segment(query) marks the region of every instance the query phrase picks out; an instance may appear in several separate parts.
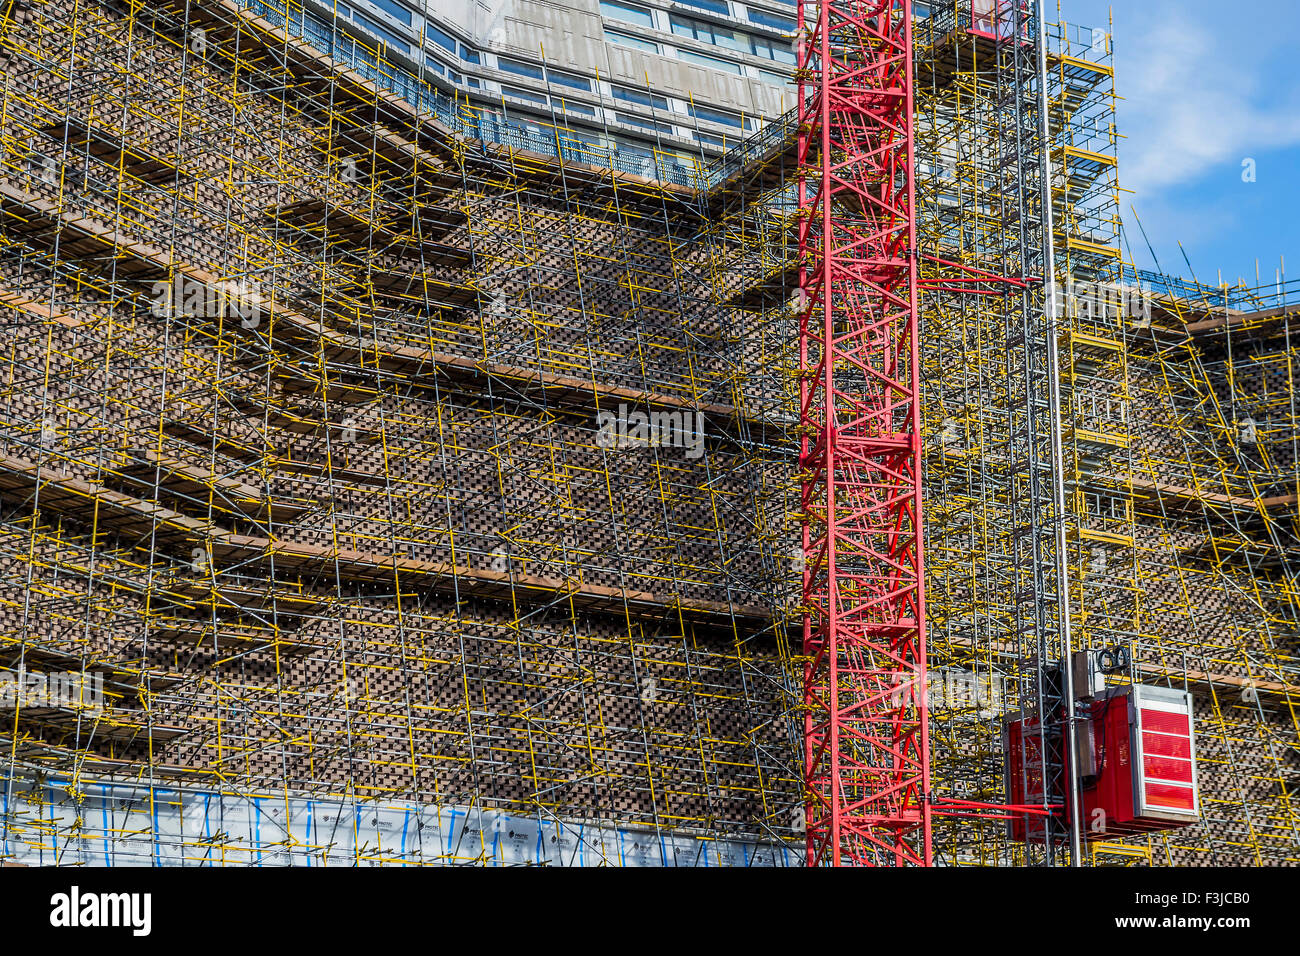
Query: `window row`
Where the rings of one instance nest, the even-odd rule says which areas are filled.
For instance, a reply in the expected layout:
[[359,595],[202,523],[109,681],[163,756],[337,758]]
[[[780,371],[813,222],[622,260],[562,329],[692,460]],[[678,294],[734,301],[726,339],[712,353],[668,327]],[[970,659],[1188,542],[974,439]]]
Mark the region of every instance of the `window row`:
[[479,52],[459,42],[447,32],[431,23],[426,23],[426,36],[432,42],[453,54],[458,56],[462,61],[473,64],[481,64],[481,57]]
[[409,56],[411,51],[411,45],[410,41],[385,28],[369,18],[357,12],[349,10],[341,5],[338,8],[340,15],[352,20],[356,24],[381,40],[391,49],[398,51],[404,55]]
[[[651,160],[658,154],[660,161],[669,160],[675,154],[682,165],[690,167],[699,161],[700,155],[687,149],[655,146],[648,143],[601,131],[554,127],[547,123],[525,117],[505,116],[493,109],[484,109],[481,114],[551,140],[558,137],[568,149],[591,147],[595,163],[605,162],[604,157],[612,153],[621,157],[638,156]],[[697,131],[694,140],[707,147],[726,150],[740,142],[741,138]],[[653,132],[655,124],[640,117],[625,116],[628,125]],[[664,124],[659,124],[662,131],[671,132]]]
[[499,70],[555,86],[560,86],[585,92],[590,92],[592,87],[591,81],[585,77],[521,60],[498,55],[497,66]]
[[[723,50],[770,60],[793,66],[796,59],[793,47],[789,42],[764,35],[760,35],[677,14],[670,14],[665,27],[675,36],[718,47]],[[650,9],[620,0],[601,0],[600,7],[605,19],[656,30],[655,13]],[[678,59],[737,75],[745,75],[745,67],[736,61],[691,50],[677,48],[676,55]],[[660,42],[606,25],[604,29],[605,40],[616,44],[656,54],[665,54]],[[754,11],[755,17],[786,21],[760,11]],[[794,21],[787,21],[792,30]]]
[[[570,90],[592,95],[593,81],[582,75],[499,54],[495,59],[498,70],[544,86],[553,94],[549,98],[543,90],[505,83],[501,85],[502,95],[545,108],[554,100],[555,106],[565,113],[596,118],[596,111],[591,105],[569,100],[566,95]],[[337,4],[339,15],[352,20],[393,48],[408,56],[412,53],[410,42],[342,4]],[[464,62],[482,65],[481,55],[432,23],[425,25],[426,36],[435,45]],[[614,99],[627,104],[669,113],[673,110],[666,96],[611,84],[610,89]],[[694,118],[744,131],[756,128],[754,123],[726,110],[686,105],[683,110]],[[674,15],[671,19],[678,35],[686,35],[731,48],[725,33],[702,22]],[[678,59],[738,75],[745,75],[744,67],[739,63],[691,50],[677,50]],[[483,89],[480,79],[466,76],[431,55],[424,58],[427,68],[457,85],[465,85],[472,89]],[[606,39],[660,52],[657,43],[605,28]],[[629,113],[619,112],[616,121],[671,133],[671,126]],[[770,71],[758,70],[758,78],[773,85],[784,86],[791,83],[790,77]],[[602,0],[602,6],[636,8],[619,0]],[[385,10],[394,0],[375,4]]]
[[[670,26],[675,35],[720,47],[727,50],[773,60],[785,64],[794,64],[794,54],[788,43],[721,27],[675,14],[670,17]],[[533,80],[590,93],[591,81],[586,77],[498,55],[497,64],[501,70]],[[336,7],[340,16],[351,20],[403,55],[411,55],[410,41],[344,5],[339,3]],[[425,35],[429,41],[467,64],[483,65],[483,56],[431,22],[425,24]],[[746,76],[746,68],[739,62],[693,50],[676,49],[676,57],[683,61],[739,76]],[[619,0],[600,0],[604,14],[641,25],[652,26],[649,9]],[[607,41],[647,52],[662,54],[664,49],[655,41],[606,26],[603,34]],[[437,73],[459,84],[464,81],[462,75],[436,59],[426,58],[426,64]],[[370,0],[396,18],[409,23],[409,13],[393,0]],[[772,71],[757,70],[757,78],[777,87],[791,85],[791,78]],[[678,0],[708,10],[714,2],[725,4],[722,0]],[[474,80],[470,85],[477,88],[480,84]]]
[[[674,117],[683,113],[663,95],[611,84],[610,89],[615,110],[612,115],[617,122],[671,135],[674,133]],[[591,104],[575,101],[565,96],[563,92],[554,92],[548,97],[544,92],[503,83],[499,89],[504,96],[544,108],[553,107],[558,112],[595,118],[596,110]],[[758,127],[757,120],[728,110],[686,102],[684,113],[693,119],[733,128],[738,131],[752,131]],[[640,116],[624,111],[627,105],[646,108],[661,116]]]
[[[739,76],[747,75],[745,66],[738,62],[692,50],[676,49],[676,59]],[[603,32],[607,42],[661,55],[665,53],[659,43],[606,27]],[[772,85],[785,87],[792,85],[794,81],[791,76],[773,71],[758,69],[757,78]]]
[[794,65],[795,55],[793,49],[789,43],[722,27],[702,21],[674,14],[669,18],[673,34],[720,47],[724,49]]
[[[650,8],[625,0],[601,0],[600,7],[604,15],[649,28],[655,28],[654,15]],[[765,10],[746,4],[744,18],[753,23],[793,34],[796,22],[794,17]],[[741,19],[727,0],[675,0],[679,5],[692,7],[707,12],[730,18]]]

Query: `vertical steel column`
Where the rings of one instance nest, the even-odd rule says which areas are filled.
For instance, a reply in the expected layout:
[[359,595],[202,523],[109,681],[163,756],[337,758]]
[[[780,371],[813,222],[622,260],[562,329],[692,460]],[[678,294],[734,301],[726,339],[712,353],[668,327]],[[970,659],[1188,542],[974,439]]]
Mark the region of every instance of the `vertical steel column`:
[[921,493],[917,287],[913,167],[913,78],[910,0],[800,0],[799,72],[801,455],[803,542],[805,764],[809,864],[929,865],[931,856]]
[[[1028,674],[1021,698],[1026,710],[1039,716],[1035,732],[1044,778],[1042,809],[1050,809],[1067,790],[1067,737],[1072,735],[1069,661],[1061,659],[1062,649],[1070,647],[1066,520],[1061,424],[1060,374],[1056,338],[1053,236],[1050,123],[1044,46],[1046,35],[1039,0],[997,0],[995,21],[998,215],[1005,268],[1024,284],[1021,293],[1007,300],[1008,461],[1010,488],[1015,624]],[[1060,811],[1027,820],[1026,862],[1056,865],[1065,859],[1070,832]]]
[[[1035,0],[1037,63],[1039,75],[1038,105],[1040,114],[1042,145],[1043,264],[1046,295],[1044,306],[1047,335],[1054,508],[1056,513],[1057,588],[1060,600],[1059,649],[1061,664],[1063,708],[1063,747],[1071,768],[1077,767],[1078,735],[1072,657],[1072,643],[1065,465],[1063,446],[1063,415],[1058,344],[1065,304],[1060,301],[1056,272],[1051,119],[1047,59],[1048,36],[1044,0]],[[1081,782],[1077,770],[1072,769],[1065,776],[1064,785],[1069,846],[1069,866],[1082,865]]]

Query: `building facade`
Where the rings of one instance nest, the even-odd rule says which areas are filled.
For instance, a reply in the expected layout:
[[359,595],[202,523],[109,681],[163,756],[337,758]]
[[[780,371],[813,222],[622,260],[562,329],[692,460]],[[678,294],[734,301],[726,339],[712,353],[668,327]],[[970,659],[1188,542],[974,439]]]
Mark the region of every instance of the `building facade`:
[[564,134],[595,146],[636,152],[657,149],[690,157],[713,157],[793,106],[794,7],[781,1],[745,3],[734,0],[681,0],[667,3],[588,0],[554,3],[529,0],[483,3],[465,0],[427,5],[411,0],[360,0],[351,5],[311,7],[383,40],[389,51],[422,67],[434,82],[458,92],[471,110],[485,111],[536,131],[563,128]]
[[[153,4],[8,1],[1,6],[0,219],[0,652],[8,675],[0,786],[0,855],[19,862],[788,865],[803,851],[800,548],[795,159],[783,47],[789,6],[734,2],[430,7],[170,0]],[[1122,268],[1110,37],[1049,24],[1046,89],[1019,39],[988,23],[990,4],[949,1],[918,8],[916,132],[931,663],[939,679],[930,696],[935,793],[948,798],[1004,802],[1002,727],[1035,691],[1040,640],[1070,623],[1078,648],[1127,647],[1129,666],[1108,679],[1193,689],[1206,789],[1202,826],[1088,846],[1089,863],[1294,863],[1300,853],[1296,784],[1293,404],[1287,291],[1227,295]],[[1011,841],[1002,820],[948,820],[935,827],[936,856],[945,865],[1042,862],[1041,849]],[[1055,325],[1046,318],[1045,262],[1064,291]],[[1056,480],[1068,491],[1062,511],[1044,500]],[[1060,414],[1048,413],[1053,349]]]

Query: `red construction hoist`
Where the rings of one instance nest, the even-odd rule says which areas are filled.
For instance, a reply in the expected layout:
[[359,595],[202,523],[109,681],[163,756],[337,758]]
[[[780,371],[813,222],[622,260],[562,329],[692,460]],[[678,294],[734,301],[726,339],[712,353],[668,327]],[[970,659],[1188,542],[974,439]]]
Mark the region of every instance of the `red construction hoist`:
[[918,350],[918,273],[915,246],[911,0],[799,0],[799,198],[802,518],[805,567],[803,580],[806,828],[808,864],[928,865],[931,861],[922,522]]

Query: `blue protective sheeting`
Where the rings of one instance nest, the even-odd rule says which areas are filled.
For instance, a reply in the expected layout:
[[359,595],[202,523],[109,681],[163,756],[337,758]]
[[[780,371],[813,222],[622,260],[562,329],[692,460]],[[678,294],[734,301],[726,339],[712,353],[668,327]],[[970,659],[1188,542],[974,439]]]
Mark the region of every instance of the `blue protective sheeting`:
[[426,806],[412,803],[361,801],[148,786],[144,784],[79,780],[75,786],[66,778],[46,777],[41,781],[0,778],[0,843],[7,861],[38,865],[151,866],[346,866],[475,864],[493,866],[787,866],[799,864],[800,847],[740,836],[726,838],[525,815],[465,806]]

